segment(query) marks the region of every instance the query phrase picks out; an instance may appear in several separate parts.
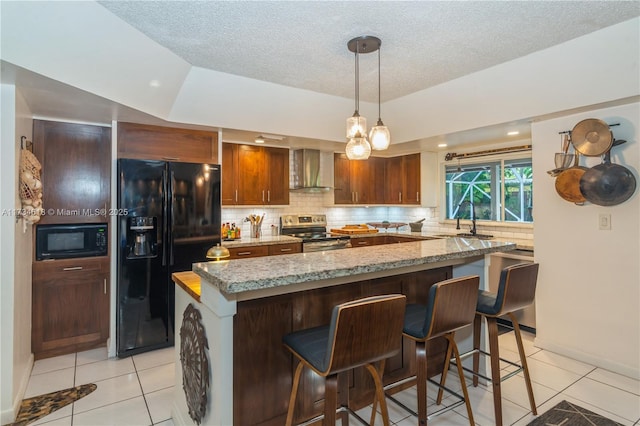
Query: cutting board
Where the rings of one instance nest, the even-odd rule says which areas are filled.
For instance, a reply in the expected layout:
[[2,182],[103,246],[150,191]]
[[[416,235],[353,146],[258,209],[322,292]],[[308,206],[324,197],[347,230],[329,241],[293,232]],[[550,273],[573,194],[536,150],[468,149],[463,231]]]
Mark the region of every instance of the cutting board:
[[348,225],[340,229],[331,229],[330,232],[336,234],[350,235],[359,234],[364,234],[375,233],[379,231],[376,229],[371,229],[365,225]]

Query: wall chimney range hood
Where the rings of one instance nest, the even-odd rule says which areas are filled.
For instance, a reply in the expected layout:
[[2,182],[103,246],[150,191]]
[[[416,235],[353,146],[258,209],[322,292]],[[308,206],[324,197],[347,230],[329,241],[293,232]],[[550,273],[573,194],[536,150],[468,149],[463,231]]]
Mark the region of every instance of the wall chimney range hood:
[[333,188],[333,154],[330,152],[323,152],[313,149],[298,149],[293,151],[293,173],[291,181],[292,185],[289,191],[310,192],[326,192]]

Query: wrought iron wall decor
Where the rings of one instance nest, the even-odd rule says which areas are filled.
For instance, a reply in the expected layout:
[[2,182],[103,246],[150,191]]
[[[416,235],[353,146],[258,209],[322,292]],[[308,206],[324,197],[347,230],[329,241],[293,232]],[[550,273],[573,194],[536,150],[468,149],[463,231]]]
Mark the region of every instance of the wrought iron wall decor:
[[201,321],[203,316],[190,302],[183,314],[183,321],[180,330],[181,343],[180,348],[180,359],[182,367],[183,390],[184,390],[190,416],[199,426],[206,413],[207,395],[210,383],[209,378],[210,373],[207,355],[208,343],[205,330]]

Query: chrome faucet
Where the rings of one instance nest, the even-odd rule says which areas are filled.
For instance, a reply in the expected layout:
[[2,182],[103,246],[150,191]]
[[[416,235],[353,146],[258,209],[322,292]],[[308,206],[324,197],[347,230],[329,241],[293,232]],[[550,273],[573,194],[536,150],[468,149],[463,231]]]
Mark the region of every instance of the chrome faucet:
[[460,210],[462,206],[469,205],[471,209],[471,217],[472,225],[470,229],[470,234],[474,236],[477,234],[476,223],[476,219],[475,208],[473,202],[465,200],[461,202],[458,206],[458,212],[456,225],[456,229],[460,229]]

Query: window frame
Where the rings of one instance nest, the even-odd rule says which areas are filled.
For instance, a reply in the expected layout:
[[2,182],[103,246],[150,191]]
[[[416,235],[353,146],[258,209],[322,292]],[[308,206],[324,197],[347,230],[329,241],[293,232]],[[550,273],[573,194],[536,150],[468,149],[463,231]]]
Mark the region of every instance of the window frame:
[[[533,174],[533,161],[532,150],[509,153],[497,154],[478,157],[454,159],[449,161],[442,160],[440,170],[439,189],[441,193],[440,199],[441,199],[439,215],[440,223],[447,224],[455,224],[457,220],[446,217],[447,213],[447,193],[446,168],[450,167],[480,164],[489,164],[494,163],[493,168],[497,164],[501,169],[500,184],[500,195],[499,200],[492,200],[492,207],[498,202],[500,203],[500,217],[505,217],[505,183],[503,178],[504,174],[504,167],[505,163],[514,160],[530,160]],[[488,226],[494,226],[524,228],[533,228],[534,219],[530,222],[524,222],[496,220],[493,211],[498,212],[497,208],[492,210],[493,220],[478,219],[478,223]]]

